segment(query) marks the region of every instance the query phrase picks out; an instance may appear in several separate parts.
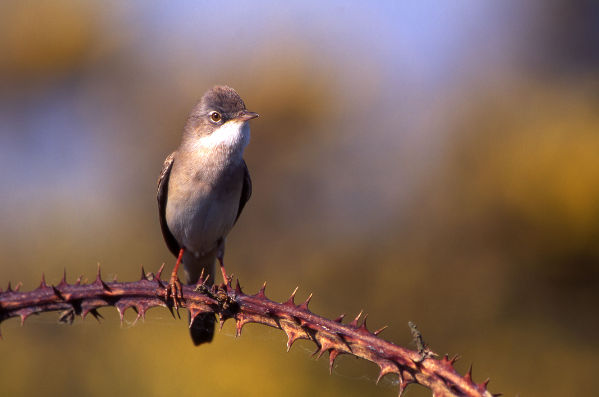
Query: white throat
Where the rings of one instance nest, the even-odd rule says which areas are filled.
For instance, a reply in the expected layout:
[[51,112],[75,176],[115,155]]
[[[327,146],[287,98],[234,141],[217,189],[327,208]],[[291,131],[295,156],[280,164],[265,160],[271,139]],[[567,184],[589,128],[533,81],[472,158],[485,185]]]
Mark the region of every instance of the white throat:
[[242,158],[244,148],[248,145],[250,137],[250,130],[248,121],[230,120],[215,130],[209,135],[200,137],[193,143],[194,151],[202,153],[207,151],[224,155],[230,161],[237,160]]

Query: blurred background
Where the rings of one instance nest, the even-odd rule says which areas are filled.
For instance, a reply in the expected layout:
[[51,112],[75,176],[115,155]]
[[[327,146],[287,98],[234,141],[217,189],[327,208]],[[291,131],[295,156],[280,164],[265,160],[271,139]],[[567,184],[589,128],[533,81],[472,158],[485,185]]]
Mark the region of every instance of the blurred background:
[[[37,1],[11,0],[0,3],[0,283],[23,281],[25,291],[36,287],[43,271],[48,282],[57,283],[65,267],[71,283],[81,273],[92,280],[99,262],[107,279],[137,280],[142,263],[148,271],[175,264],[161,237],[155,198],[156,179],[165,157],[177,147],[186,116],[205,90],[216,84],[230,84],[261,117],[252,122],[252,139],[245,156],[254,183],[254,194],[227,243],[227,268],[240,278],[247,293],[254,293],[266,279],[270,298],[281,301],[299,284],[299,300],[314,292],[312,311],[333,318],[342,312],[352,317],[363,308],[373,329],[389,324],[382,337],[414,349],[406,322],[415,321],[434,352],[462,355],[457,368],[463,373],[472,362],[476,382],[491,376],[490,390],[509,396],[590,395],[599,388],[596,360],[599,344],[599,3],[591,1],[419,2],[279,2]],[[397,395],[397,384],[389,375],[377,386],[375,365],[342,355],[329,376],[327,359],[311,360],[313,345],[300,341],[286,354],[284,333],[252,324],[235,340],[233,323],[228,323],[209,346],[193,348],[184,320],[173,320],[165,309],[151,310],[146,321],[133,325],[133,312],[120,327],[115,309],[107,308],[101,326],[92,317],[69,326],[57,325],[55,312],[30,319],[22,329],[16,319],[2,323],[0,383],[6,396],[123,395],[194,395],[301,396],[312,394],[337,396]],[[412,385],[407,396],[429,396],[426,390]]]

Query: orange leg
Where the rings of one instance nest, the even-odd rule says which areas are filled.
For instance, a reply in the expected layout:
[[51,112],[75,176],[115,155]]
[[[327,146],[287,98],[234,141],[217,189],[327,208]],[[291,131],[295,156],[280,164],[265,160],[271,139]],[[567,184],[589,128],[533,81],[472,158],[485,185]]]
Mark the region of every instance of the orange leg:
[[181,248],[175,265],[173,269],[166,293],[166,300],[168,301],[169,296],[171,296],[173,300],[173,304],[176,310],[178,311],[179,301],[182,297],[182,291],[181,284],[177,275],[177,273],[181,263],[183,254],[184,252],[184,248]]
[[229,281],[224,265],[223,257],[219,255],[218,259],[220,266],[220,268],[225,285],[227,285]]
[[222,238],[219,242],[217,252],[217,258],[219,262],[222,275],[225,286],[229,284],[229,279],[226,272],[224,265],[224,254],[225,242]]

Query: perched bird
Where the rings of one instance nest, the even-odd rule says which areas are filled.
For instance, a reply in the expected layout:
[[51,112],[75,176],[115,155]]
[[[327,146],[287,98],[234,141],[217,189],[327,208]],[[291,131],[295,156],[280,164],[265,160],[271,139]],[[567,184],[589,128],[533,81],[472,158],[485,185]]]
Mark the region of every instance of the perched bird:
[[[180,288],[176,274],[180,263],[183,263],[187,283],[196,283],[202,271],[214,281],[215,258],[219,260],[224,279],[227,283],[223,260],[226,237],[236,222],[251,194],[251,179],[242,154],[250,139],[249,121],[259,115],[247,110],[243,101],[234,89],[227,86],[216,86],[206,92],[190,114],[185,125],[180,147],[166,158],[158,182],[157,196],[160,222],[164,239],[170,251],[178,258],[169,285],[175,304]],[[214,333],[215,316],[211,313],[198,315],[190,326],[191,336],[195,345],[211,341]]]

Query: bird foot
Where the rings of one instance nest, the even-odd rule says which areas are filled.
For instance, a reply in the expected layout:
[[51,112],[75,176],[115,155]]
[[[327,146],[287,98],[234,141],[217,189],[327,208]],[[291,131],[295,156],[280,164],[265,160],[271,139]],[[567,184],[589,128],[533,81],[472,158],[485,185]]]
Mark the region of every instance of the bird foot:
[[168,285],[164,288],[166,288],[165,295],[165,300],[168,304],[169,299],[172,299],[172,303],[175,309],[178,310],[182,297],[183,297],[182,292],[182,287],[179,279],[177,276],[176,272],[172,272]]
[[168,305],[169,298],[172,298],[174,309],[178,312],[179,304],[183,296],[181,284],[177,275],[178,269],[181,263],[184,250],[182,247],[179,252],[178,258],[173,270],[171,274],[171,277],[165,291],[165,300]]

